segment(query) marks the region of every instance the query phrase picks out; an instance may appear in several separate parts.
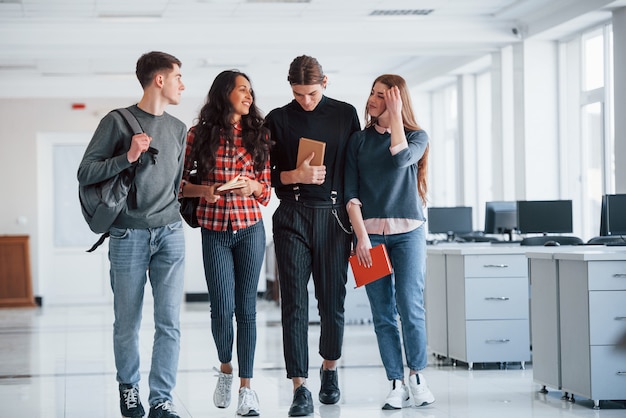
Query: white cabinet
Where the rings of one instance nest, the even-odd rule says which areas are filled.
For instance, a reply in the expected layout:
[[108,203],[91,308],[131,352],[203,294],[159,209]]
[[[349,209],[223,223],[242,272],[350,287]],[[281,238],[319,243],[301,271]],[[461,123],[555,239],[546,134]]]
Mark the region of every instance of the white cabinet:
[[561,389],[560,329],[559,324],[559,295],[558,264],[553,253],[543,252],[545,253],[531,253],[527,254],[529,262],[530,296],[531,335],[532,341],[533,380],[543,386],[541,393],[547,393],[546,387]]
[[429,348],[435,355],[447,357],[454,361],[465,361],[471,370],[476,362],[493,363],[520,362],[523,367],[530,358],[529,302],[528,270],[525,249],[518,246],[495,246],[488,244],[455,244],[429,247],[427,251],[427,269],[425,293],[426,320]]
[[626,349],[615,345],[626,333],[626,252],[622,251],[612,253],[597,251],[556,254],[559,265],[559,280],[561,347],[561,370],[562,390],[569,393],[579,395],[594,401],[595,408],[599,408],[600,400],[626,400]]
[[448,352],[451,359],[466,362],[471,370],[474,362],[520,362],[523,368],[526,361],[530,361],[529,300],[527,262],[524,253],[516,254],[450,254],[446,255],[448,320]]

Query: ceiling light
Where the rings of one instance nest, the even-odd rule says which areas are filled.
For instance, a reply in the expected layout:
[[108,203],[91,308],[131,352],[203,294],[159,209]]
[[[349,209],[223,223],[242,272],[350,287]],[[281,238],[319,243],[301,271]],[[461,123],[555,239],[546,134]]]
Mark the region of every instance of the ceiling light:
[[405,16],[418,15],[422,16],[424,15],[428,15],[434,11],[434,9],[379,9],[373,10],[370,14],[370,16]]
[[312,1],[310,0],[246,0],[248,4],[249,3],[309,3]]

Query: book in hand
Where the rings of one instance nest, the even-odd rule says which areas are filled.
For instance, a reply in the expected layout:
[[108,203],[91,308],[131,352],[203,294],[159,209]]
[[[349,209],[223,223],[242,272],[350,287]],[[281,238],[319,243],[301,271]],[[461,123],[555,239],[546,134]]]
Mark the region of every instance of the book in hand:
[[216,190],[221,192],[239,188],[244,187],[246,183],[245,180],[241,179],[241,175],[237,175],[227,182],[218,187]]
[[392,268],[385,244],[379,244],[370,249],[370,252],[372,260],[372,267],[367,267],[360,264],[357,256],[355,255],[350,256],[349,261],[355,279],[356,287],[359,287],[370,283],[391,274],[392,272]]
[[326,144],[325,142],[302,137],[299,142],[296,167],[299,167],[306,158],[313,152],[316,153],[310,163],[311,166],[319,166],[323,165]]

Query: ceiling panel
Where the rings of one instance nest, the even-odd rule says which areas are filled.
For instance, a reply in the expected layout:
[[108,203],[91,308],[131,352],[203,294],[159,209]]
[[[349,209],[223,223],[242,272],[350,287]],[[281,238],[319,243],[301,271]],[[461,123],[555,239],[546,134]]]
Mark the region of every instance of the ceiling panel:
[[[7,80],[2,74],[14,75],[22,69],[20,80],[42,77],[70,78],[77,74],[94,77],[94,95],[100,89],[106,94],[117,94],[116,89],[100,76],[115,74],[132,75],[138,55],[150,50],[165,50],[183,60],[183,74],[190,94],[204,95],[209,79],[223,69],[238,68],[248,73],[255,83],[255,88],[269,93],[274,89],[284,89],[286,70],[296,55],[307,54],[317,57],[332,79],[368,82],[381,73],[397,71],[415,84],[434,74],[447,72],[450,67],[478,59],[510,43],[521,41],[510,31],[514,27],[534,28],[557,23],[560,15],[567,15],[571,19],[592,9],[607,9],[594,20],[606,18],[609,8],[624,1],[580,0],[551,0],[549,9],[545,0],[313,0],[306,1],[251,0],[0,0],[0,96],[26,94],[27,90],[13,79]],[[386,16],[371,16],[373,10],[393,12]],[[428,15],[415,15],[414,10],[431,10]],[[63,91],[70,95],[75,93],[71,84]]]

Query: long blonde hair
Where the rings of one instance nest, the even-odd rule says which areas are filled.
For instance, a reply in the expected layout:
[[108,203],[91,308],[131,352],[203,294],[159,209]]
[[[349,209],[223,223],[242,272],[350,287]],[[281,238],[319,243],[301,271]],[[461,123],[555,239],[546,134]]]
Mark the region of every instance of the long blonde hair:
[[[393,74],[383,74],[376,78],[372,85],[372,89],[378,81],[390,88],[396,85],[399,89],[402,102],[402,107],[401,114],[405,130],[422,130],[415,118],[412,106],[411,98],[405,81],[401,76]],[[427,145],[423,155],[417,163],[418,172],[417,176],[418,184],[418,192],[423,203],[426,204],[427,198],[427,181],[428,159],[430,145]],[[374,125],[377,121],[377,117],[373,117],[368,113],[366,104],[365,114],[366,128]]]

